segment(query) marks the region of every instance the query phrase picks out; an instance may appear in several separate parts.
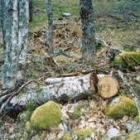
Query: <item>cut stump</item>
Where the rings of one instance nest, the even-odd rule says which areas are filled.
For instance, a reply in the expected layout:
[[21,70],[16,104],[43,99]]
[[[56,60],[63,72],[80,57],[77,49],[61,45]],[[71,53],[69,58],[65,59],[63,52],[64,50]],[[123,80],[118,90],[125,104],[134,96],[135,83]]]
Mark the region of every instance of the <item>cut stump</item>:
[[118,93],[119,87],[118,81],[113,77],[109,76],[104,76],[100,78],[98,84],[98,91],[101,97],[105,98],[106,99],[110,98],[114,96]]

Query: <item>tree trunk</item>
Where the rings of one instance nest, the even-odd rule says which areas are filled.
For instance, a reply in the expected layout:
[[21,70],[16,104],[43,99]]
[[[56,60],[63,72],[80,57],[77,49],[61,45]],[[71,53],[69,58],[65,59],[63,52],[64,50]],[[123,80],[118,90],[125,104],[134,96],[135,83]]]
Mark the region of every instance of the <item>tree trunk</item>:
[[[95,95],[96,94],[97,96],[97,92],[99,89],[98,95],[99,95],[104,98],[110,98],[118,93],[119,87],[118,88],[118,83],[115,78],[103,74],[99,74],[97,75],[93,73],[88,73],[90,74],[76,76],[57,78],[50,78],[46,79],[45,84],[41,86],[40,85],[32,84],[28,85],[31,81],[27,82],[23,87],[23,84],[18,90],[18,91],[11,94],[10,100],[8,99],[7,105],[3,103],[7,97],[9,97],[9,95],[7,95],[1,96],[0,101],[0,105],[2,109],[2,111],[7,112],[7,111],[12,113],[21,111],[26,107],[31,105],[36,106],[40,105],[48,101],[52,100],[57,101],[63,103],[70,101],[77,101],[82,99],[86,99]],[[26,87],[26,92],[24,89],[24,93],[19,94],[25,85]],[[98,82],[99,79],[99,84]]]
[[48,28],[46,32],[46,36],[47,40],[46,38],[46,44],[48,52],[50,56],[53,55],[54,51],[53,40],[53,14],[52,5],[52,1],[51,0],[47,0],[47,12],[48,24]]
[[29,105],[32,104],[34,105],[41,104],[50,100],[54,100],[58,101],[67,102],[71,100],[79,100],[90,96],[95,93],[95,84],[97,84],[97,75],[91,73],[86,75],[68,77],[58,78],[50,78],[46,79],[44,87],[43,85],[37,88],[36,84],[35,87],[33,84],[33,89],[31,85],[30,84],[28,91],[27,89],[27,93],[21,94],[14,97],[13,98],[10,102],[11,106],[15,106],[16,105],[20,106],[24,106],[24,107]]
[[33,18],[33,4],[32,0],[29,0],[29,21],[32,22]]
[[4,26],[5,24],[4,23],[5,19],[4,21],[5,17],[5,12],[4,11],[5,7],[5,3],[4,0],[1,0],[1,23],[3,36],[3,47],[5,50],[5,42],[4,37],[5,33]]
[[25,64],[26,52],[27,43],[28,33],[28,9],[29,9],[28,4],[28,0],[19,0],[21,1],[15,0],[3,0],[4,9],[2,14],[4,18],[2,24],[4,36],[5,48],[5,57],[4,64],[2,68],[2,85],[3,89],[7,90],[11,90],[15,88],[17,81],[17,77],[19,69],[19,63],[24,64]]
[[2,14],[3,14],[4,19],[3,20],[3,31],[4,35],[5,49],[5,57],[4,64],[2,68],[2,83],[3,89],[8,89],[6,90],[13,89],[15,87],[16,81],[16,77],[18,66],[18,56],[17,58],[18,50],[18,8],[17,10],[18,4],[18,0],[4,0],[3,3],[5,7]]
[[29,4],[28,0],[20,0],[18,3],[19,14],[18,15],[19,21],[18,26],[19,24],[18,29],[19,27],[18,34],[18,42],[19,54],[18,58],[19,56],[19,61],[17,76],[17,83],[22,82],[23,82],[24,78],[24,71],[26,60],[26,54],[28,43],[28,30],[29,14]]
[[94,13],[93,9],[92,0],[80,0],[80,11],[82,26],[83,35],[82,40],[82,50],[83,60],[89,60],[93,59],[94,53],[96,52],[95,41],[95,28],[94,17]]

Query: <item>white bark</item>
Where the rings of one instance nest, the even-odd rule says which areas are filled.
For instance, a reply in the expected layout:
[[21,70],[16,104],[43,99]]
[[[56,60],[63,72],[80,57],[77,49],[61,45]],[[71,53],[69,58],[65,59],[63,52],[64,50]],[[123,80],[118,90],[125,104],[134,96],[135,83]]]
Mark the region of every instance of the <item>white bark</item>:
[[2,85],[3,89],[7,90],[11,90],[15,88],[17,82],[17,78],[19,67],[19,63],[25,64],[26,54],[27,45],[28,35],[28,31],[29,9],[29,1],[27,0],[3,0],[2,3],[4,7],[3,8],[3,13],[2,11],[3,16],[3,20],[2,24],[4,37],[5,53],[5,57],[4,64],[2,68]]
[[29,1],[27,0],[20,0],[19,3],[19,26],[18,37],[18,41],[19,57],[18,55],[19,59],[19,66],[17,74],[17,80],[19,81],[23,79],[24,79],[24,69],[26,61],[26,54],[28,43],[28,30],[29,14]]
[[28,30],[29,14],[29,4],[28,0],[20,0],[19,3],[19,30],[18,41],[19,49],[21,50],[19,54],[19,63],[21,63],[21,64],[25,65],[26,57],[26,52],[28,44]]
[[2,80],[3,89],[11,89],[15,86],[16,82],[16,76],[18,60],[17,54],[18,54],[17,50],[18,46],[18,39],[17,41],[18,35],[18,19],[17,0],[6,0],[5,3],[5,9],[4,16],[5,18],[3,23],[6,25],[2,26],[5,28],[3,29],[5,33],[4,37],[5,47],[5,59],[4,64],[2,70],[2,75],[3,73]]
[[43,89],[39,93],[34,90],[30,88],[30,89],[27,93],[20,95],[14,97],[10,102],[13,106],[16,105],[23,106],[27,106],[31,103],[36,104],[40,104],[46,102],[50,100],[64,101],[65,102],[71,100],[79,100],[89,96],[95,93],[94,80],[94,78],[91,79],[92,75],[91,72],[90,74],[79,76],[68,77],[58,78],[49,78],[44,82],[47,84],[39,88]]

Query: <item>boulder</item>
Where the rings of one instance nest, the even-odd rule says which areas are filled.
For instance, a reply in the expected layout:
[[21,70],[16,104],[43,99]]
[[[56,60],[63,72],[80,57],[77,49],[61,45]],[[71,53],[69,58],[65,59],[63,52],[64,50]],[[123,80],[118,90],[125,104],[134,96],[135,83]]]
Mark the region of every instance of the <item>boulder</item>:
[[32,128],[35,129],[46,129],[48,130],[52,128],[53,127],[54,127],[58,126],[61,121],[62,114],[61,111],[60,106],[56,103],[52,101],[50,101],[48,102],[43,105],[38,107],[33,113],[30,120]]
[[124,52],[122,53],[121,53],[115,57],[112,63],[111,64],[112,67],[127,68],[132,68],[136,66],[139,66],[140,64],[140,53],[134,52]]
[[120,96],[118,97],[112,101],[112,102],[107,108],[106,106],[105,113],[106,115],[111,117],[115,119],[120,119],[124,117],[125,116],[134,116],[138,115],[138,111],[133,100],[131,98],[124,96]]

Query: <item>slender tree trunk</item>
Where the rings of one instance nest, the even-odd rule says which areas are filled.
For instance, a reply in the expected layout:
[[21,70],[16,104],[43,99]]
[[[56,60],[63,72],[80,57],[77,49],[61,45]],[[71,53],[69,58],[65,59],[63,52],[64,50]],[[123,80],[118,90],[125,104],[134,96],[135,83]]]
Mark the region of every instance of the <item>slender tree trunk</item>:
[[2,14],[4,18],[2,23],[3,25],[4,40],[5,44],[5,57],[4,64],[2,68],[2,83],[3,89],[10,90],[14,89],[16,85],[17,81],[17,77],[19,69],[19,63],[24,64],[25,64],[26,52],[27,45],[28,29],[28,22],[29,18],[28,17],[28,13],[29,13],[27,9],[29,9],[28,4],[28,0],[3,0],[4,9]]
[[95,28],[94,17],[94,13],[93,9],[92,0],[80,0],[80,11],[82,26],[83,33],[82,44],[82,50],[83,60],[89,60],[93,59],[94,53],[96,52],[95,43]]
[[3,36],[3,47],[5,50],[5,42],[4,38],[5,32],[3,29],[4,29],[4,25],[6,25],[4,23],[5,19],[4,21],[5,17],[4,13],[5,15],[4,11],[5,7],[5,3],[4,0],[1,0],[1,23]]
[[29,14],[29,4],[28,0],[20,0],[18,4],[20,6],[18,7],[19,11],[18,17],[19,19],[19,23],[18,27],[19,25],[18,36],[18,40],[19,56],[19,64],[17,76],[17,82],[23,82],[24,78],[24,71],[26,60],[26,54],[28,43],[28,30]]
[[33,4],[32,0],[29,0],[29,21],[32,22],[33,18]]
[[54,50],[53,43],[53,16],[52,5],[52,1],[51,0],[47,0],[47,10],[48,24],[48,28],[46,32],[47,39],[46,40],[46,44],[48,52],[50,56],[53,55]]

